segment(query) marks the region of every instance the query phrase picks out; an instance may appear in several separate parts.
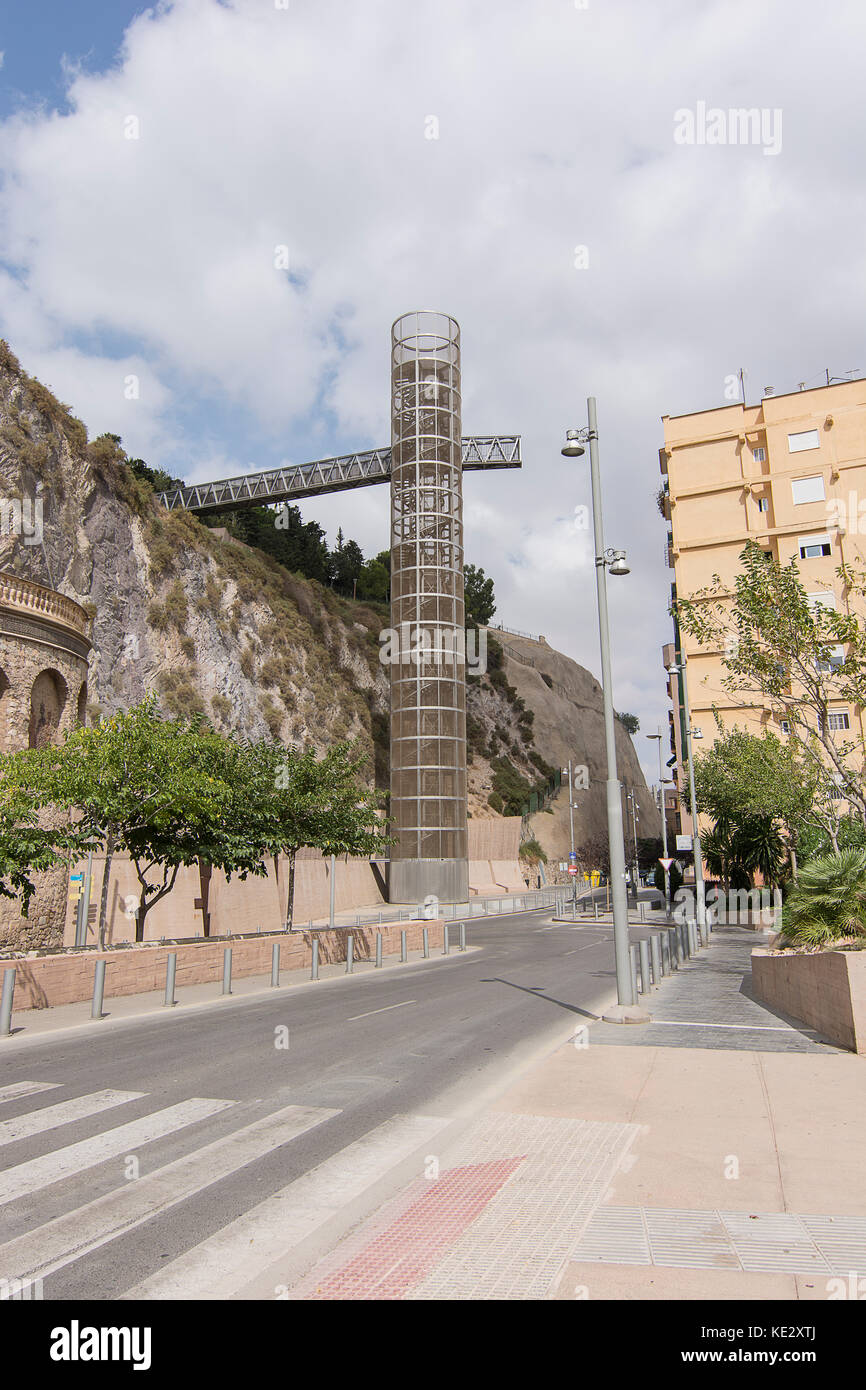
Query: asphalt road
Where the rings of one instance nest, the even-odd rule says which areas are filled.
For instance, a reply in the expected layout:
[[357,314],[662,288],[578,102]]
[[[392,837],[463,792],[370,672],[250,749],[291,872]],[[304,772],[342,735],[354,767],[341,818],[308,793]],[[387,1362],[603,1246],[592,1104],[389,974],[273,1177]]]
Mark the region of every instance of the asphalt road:
[[[611,927],[551,925],[550,909],[472,924],[467,938],[473,950],[360,977],[348,976],[245,1001],[224,1001],[183,1014],[159,1013],[105,1034],[88,1028],[11,1051],[3,1057],[2,1088],[26,1081],[56,1086],[0,1105],[0,1123],[28,1117],[63,1102],[109,1090],[143,1094],[35,1134],[14,1137],[0,1147],[3,1169],[29,1174],[18,1166],[141,1118],[146,1138],[102,1162],[72,1165],[60,1181],[30,1182],[31,1190],[0,1203],[0,1246],[118,1189],[118,1166],[133,1161],[123,1179],[148,1173],[292,1104],[337,1112],[316,1125],[128,1232],[67,1263],[44,1279],[44,1298],[113,1299],[287,1184],[396,1115],[450,1116],[462,1122],[535,1056],[563,1040],[610,998],[615,984]],[[234,1103],[171,1132],[147,1138],[147,1116],[194,1097],[212,1098]],[[0,1275],[11,1276],[23,1271],[4,1267],[0,1248]],[[22,1265],[21,1244],[11,1250]],[[347,1223],[359,1213],[347,1208]]]

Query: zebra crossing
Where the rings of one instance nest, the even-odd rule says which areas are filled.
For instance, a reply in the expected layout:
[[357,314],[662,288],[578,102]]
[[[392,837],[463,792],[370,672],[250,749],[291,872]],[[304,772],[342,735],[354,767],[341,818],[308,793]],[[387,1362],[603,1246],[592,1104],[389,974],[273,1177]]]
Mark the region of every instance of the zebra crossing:
[[[250,1115],[242,1102],[193,1096],[123,1122],[123,1106],[152,1099],[145,1091],[102,1090],[37,1106],[44,1093],[63,1091],[59,1082],[19,1082],[0,1087],[0,1107],[14,1101],[34,1101],[35,1107],[0,1123],[0,1302],[9,1288],[38,1287],[50,1299],[50,1276],[88,1257],[185,1203],[342,1113],[338,1109],[291,1103],[213,1138],[187,1131],[239,1108],[239,1119]],[[400,1116],[386,1122],[304,1174],[117,1296],[138,1299],[226,1299],[324,1225],[450,1122],[444,1117]],[[63,1183],[75,1178],[75,1202],[90,1179],[99,1193],[48,1220],[10,1237],[9,1217],[24,1198],[38,1214],[39,1202],[51,1192],[55,1211]],[[64,1144],[64,1127],[104,1116],[105,1126],[98,1134]],[[3,1167],[3,1148],[24,1139],[46,1151]],[[159,1163],[159,1142],[179,1138],[194,1144],[181,1156]],[[117,1160],[117,1184],[105,1192],[106,1165]]]

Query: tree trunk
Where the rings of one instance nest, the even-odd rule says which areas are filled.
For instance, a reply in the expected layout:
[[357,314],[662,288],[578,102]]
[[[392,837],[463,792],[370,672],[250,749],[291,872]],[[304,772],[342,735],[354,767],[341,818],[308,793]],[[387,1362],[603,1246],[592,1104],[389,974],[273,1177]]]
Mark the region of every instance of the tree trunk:
[[295,883],[295,866],[296,850],[292,849],[289,853],[288,893],[287,898],[286,923],[286,930],[292,930],[293,908],[294,893]]
[[145,919],[147,914],[148,908],[146,901],[145,890],[142,890],[136,915],[135,939],[136,943],[144,941]]
[[110,872],[115,841],[114,835],[108,832],[105,845],[105,858],[101,893],[98,935],[98,950],[105,950],[105,932]]

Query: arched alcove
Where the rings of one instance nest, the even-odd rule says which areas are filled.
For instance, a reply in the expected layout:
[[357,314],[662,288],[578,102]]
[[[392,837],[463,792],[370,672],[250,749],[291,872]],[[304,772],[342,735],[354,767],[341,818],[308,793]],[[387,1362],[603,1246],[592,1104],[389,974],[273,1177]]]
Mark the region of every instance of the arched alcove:
[[51,669],[38,673],[31,690],[29,737],[30,748],[43,747],[58,741],[58,734],[68,695],[67,683],[58,671]]
[[87,683],[86,681],[81,684],[78,696],[77,703],[76,717],[78,725],[83,727],[86,723],[87,697]]
[[0,667],[0,751],[6,751],[8,722],[8,707],[11,684],[4,670]]

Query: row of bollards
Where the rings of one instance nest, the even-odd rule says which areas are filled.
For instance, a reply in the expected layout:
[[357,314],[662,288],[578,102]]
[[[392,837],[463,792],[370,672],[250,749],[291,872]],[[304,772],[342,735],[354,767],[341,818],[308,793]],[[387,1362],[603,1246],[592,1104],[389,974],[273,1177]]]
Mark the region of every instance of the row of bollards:
[[[0,992],[0,1036],[10,1035],[16,978],[16,967],[9,967],[4,970]],[[98,1020],[105,1017],[104,1008],[106,959],[98,959],[95,964],[91,1009],[91,1019]],[[176,1006],[177,952],[169,952],[166,959],[164,1007]],[[232,947],[226,947],[223,953],[222,996],[232,996]],[[274,943],[272,953],[270,985],[276,989],[280,984],[280,943]],[[313,937],[310,980],[319,980],[319,938]],[[346,973],[354,973],[354,935],[350,931],[347,936],[346,959]],[[383,963],[382,933],[377,931],[375,947],[375,968],[381,968]],[[400,962],[408,962],[407,931],[400,930]],[[422,954],[424,959],[430,959],[429,929],[425,926],[422,931]],[[443,954],[449,955],[451,948],[450,928],[446,922],[443,934]],[[466,951],[466,924],[462,921],[459,925],[459,951]]]
[[651,988],[656,987],[662,978],[676,971],[703,947],[709,945],[710,928],[706,924],[699,929],[694,920],[676,922],[671,928],[665,928],[638,942],[630,945],[629,952],[634,998],[649,992]]

